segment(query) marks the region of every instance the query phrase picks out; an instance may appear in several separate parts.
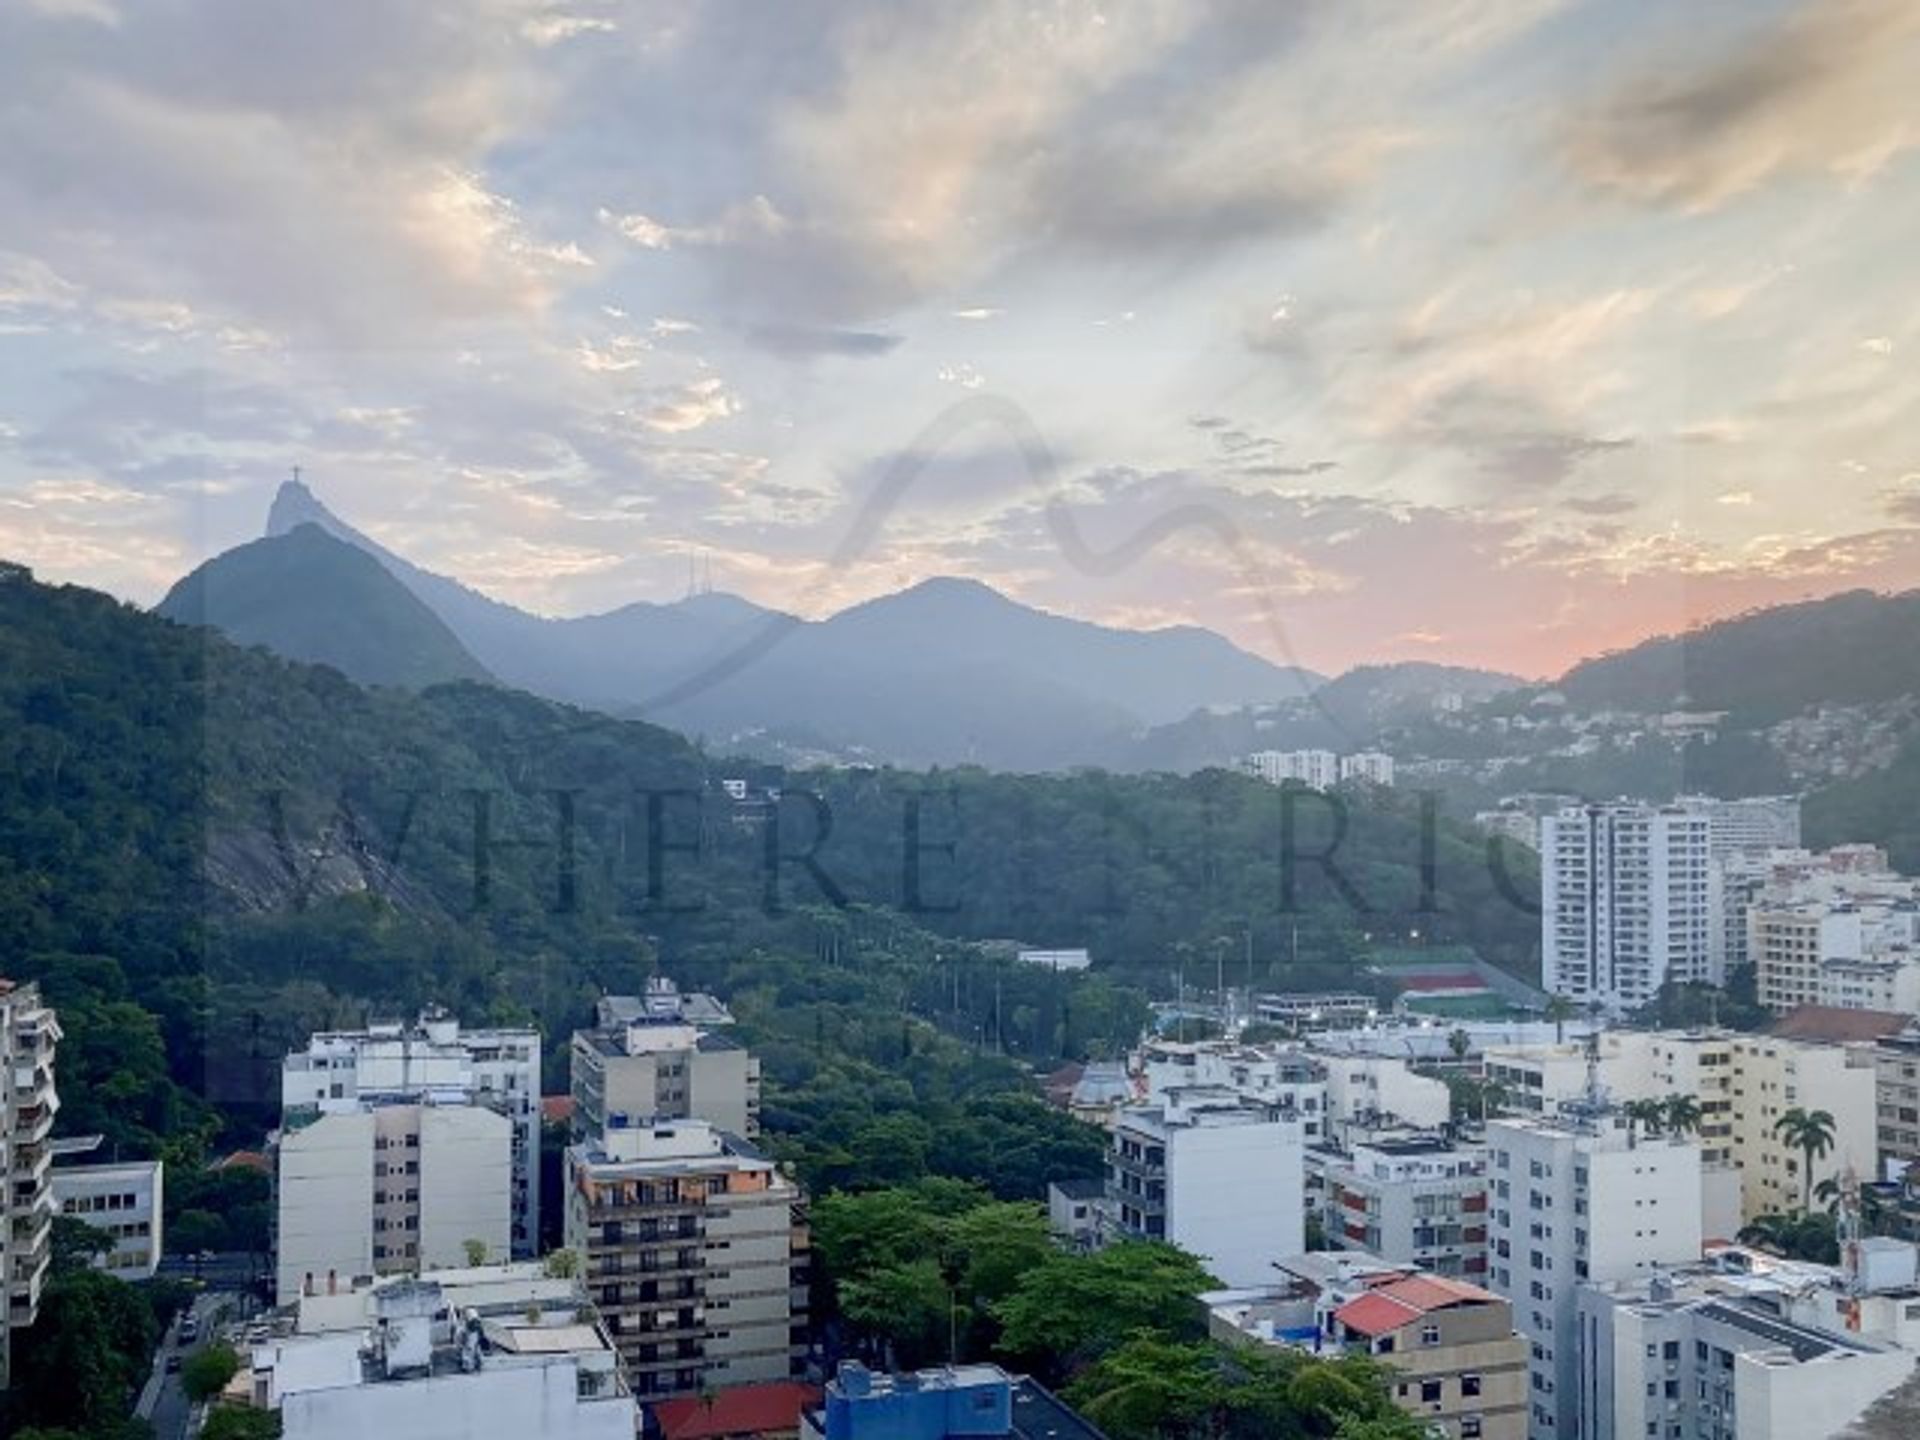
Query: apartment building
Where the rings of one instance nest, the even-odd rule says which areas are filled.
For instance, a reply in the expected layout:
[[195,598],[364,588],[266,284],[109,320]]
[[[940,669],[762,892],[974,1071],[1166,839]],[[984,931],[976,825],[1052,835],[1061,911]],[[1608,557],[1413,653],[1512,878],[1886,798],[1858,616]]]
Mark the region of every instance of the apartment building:
[[145,1280],[155,1275],[163,1252],[163,1162],[154,1160],[117,1163],[58,1165],[52,1172],[52,1191],[57,1212],[78,1220],[109,1236],[112,1248],[91,1258],[93,1267],[125,1280]]
[[[1803,1155],[1785,1142],[1775,1127],[1787,1109],[1825,1110],[1835,1118],[1833,1149],[1813,1162],[1814,1186],[1851,1168],[1861,1176],[1874,1173],[1877,1059],[1871,1045],[1839,1045],[1721,1031],[1611,1032],[1598,1038],[1598,1077],[1614,1102],[1663,1099],[1674,1094],[1696,1096],[1702,1112],[1697,1137],[1705,1170],[1707,1232],[1729,1238],[1742,1222],[1765,1213],[1790,1211],[1801,1204]],[[1516,1108],[1550,1119],[1564,1103],[1580,1099],[1586,1087],[1585,1047],[1569,1044],[1496,1048],[1487,1052],[1487,1073],[1508,1091]],[[1737,1215],[1719,1200],[1716,1187],[1737,1180]]]
[[522,1264],[444,1272],[382,1285],[303,1307],[300,1327],[252,1346],[247,1369],[248,1399],[256,1408],[277,1412],[285,1440],[332,1440],[341,1436],[400,1436],[422,1440],[634,1440],[643,1416],[621,1377],[610,1337],[586,1300],[581,1282],[548,1276],[538,1265]]
[[464,1030],[455,1017],[431,1009],[412,1024],[378,1023],[361,1030],[314,1034],[305,1050],[287,1056],[282,1067],[282,1111],[289,1124],[300,1124],[317,1115],[354,1112],[363,1103],[465,1104],[490,1109],[509,1120],[511,1137],[512,1255],[527,1259],[539,1249],[540,1225],[538,1181],[542,1048],[539,1031],[529,1028]]
[[1350,1155],[1326,1162],[1320,1170],[1325,1207],[1323,1229],[1330,1246],[1365,1251],[1391,1261],[1416,1266],[1439,1275],[1484,1278],[1488,1263],[1488,1185],[1485,1147],[1455,1144],[1435,1135],[1380,1139],[1354,1146]]
[[1687,807],[1620,803],[1565,808],[1541,821],[1543,986],[1576,1002],[1597,1001],[1616,1014],[1647,1004],[1667,982],[1719,980],[1711,973],[1712,941],[1711,822],[1706,815]]
[[1313,789],[1330,790],[1340,781],[1339,756],[1331,750],[1307,749],[1292,751],[1260,751],[1249,755],[1240,763],[1245,771],[1271,784],[1277,785],[1290,781],[1299,783]]
[[1796,795],[1749,797],[1731,800],[1705,796],[1681,796],[1675,804],[1703,815],[1708,820],[1711,852],[1717,858],[1735,854],[1797,849],[1801,842],[1801,801]]
[[1430,1434],[1462,1440],[1525,1440],[1529,1410],[1529,1350],[1527,1340],[1515,1332],[1510,1302],[1473,1284],[1429,1275],[1411,1275],[1379,1286],[1346,1302],[1330,1314],[1330,1338],[1369,1354],[1389,1372],[1388,1383],[1398,1406],[1424,1423]]
[[1913,1373],[1912,1351],[1843,1331],[1812,1327],[1782,1316],[1758,1297],[1700,1283],[1686,1274],[1653,1273],[1618,1282],[1580,1286],[1577,1307],[1581,1342],[1580,1411],[1590,1438],[1683,1436],[1690,1440],[1822,1440],[1843,1430],[1874,1401]]
[[1639,1135],[1615,1110],[1591,1104],[1563,1110],[1557,1119],[1507,1118],[1489,1123],[1491,1246],[1488,1287],[1514,1303],[1514,1324],[1529,1342],[1529,1437],[1536,1440],[1611,1440],[1611,1434],[1582,1429],[1576,1289],[1581,1283],[1622,1280],[1699,1259],[1702,1244],[1701,1151],[1691,1139]]
[[363,1099],[348,1111],[333,1102],[324,1113],[295,1112],[274,1141],[277,1236],[276,1290],[279,1304],[294,1303],[303,1293],[347,1290],[378,1277],[462,1265],[475,1244],[489,1260],[506,1258],[513,1249],[515,1123],[495,1110],[450,1099],[447,1104]]
[[1142,1049],[1141,1064],[1148,1102],[1159,1100],[1174,1089],[1226,1088],[1253,1104],[1271,1107],[1298,1119],[1308,1144],[1325,1134],[1328,1068],[1316,1057],[1295,1045],[1250,1046],[1228,1041],[1180,1042],[1155,1040]]
[[1390,1128],[1436,1130],[1451,1120],[1451,1095],[1444,1081],[1414,1071],[1407,1061],[1398,1057],[1366,1055],[1326,1055],[1318,1058],[1325,1071],[1326,1115],[1325,1136],[1345,1148],[1358,1135]]
[[620,1124],[567,1150],[564,1179],[567,1245],[585,1257],[589,1293],[606,1321],[633,1390],[644,1399],[789,1379],[805,1352],[808,1244],[801,1193],[768,1158],[746,1141],[701,1119]]
[[854,1361],[843,1361],[826,1388],[822,1405],[802,1415],[798,1440],[1104,1440],[1100,1431],[1030,1377],[1013,1376],[993,1364],[949,1365],[900,1376],[877,1373]]
[[720,1027],[732,1017],[708,997],[682,995],[669,980],[655,978],[643,997],[608,997],[600,1002],[594,1028],[573,1034],[570,1053],[575,1137],[596,1137],[617,1120],[697,1118],[731,1134],[751,1137],[759,1131],[760,1071],[758,1060]]
[[1304,1135],[1296,1112],[1253,1102],[1228,1087],[1168,1087],[1156,1102],[1115,1112],[1104,1213],[1117,1236],[1169,1241],[1201,1257],[1216,1277],[1229,1286],[1257,1285],[1272,1278],[1274,1260],[1304,1250]]
[[1391,755],[1377,751],[1363,751],[1340,756],[1338,764],[1339,776],[1341,783],[1362,783],[1385,787],[1394,785],[1395,762]]
[[1876,1088],[1876,1143],[1879,1162],[1875,1174],[1899,1176],[1920,1160],[1920,1030],[1909,1020],[1908,1027],[1879,1041],[1874,1049]]
[[51,1229],[55,1203],[51,1180],[52,1148],[49,1137],[60,1105],[54,1075],[55,1056],[62,1035],[55,1012],[41,1001],[37,985],[0,979],[0,1061],[8,1076],[0,1118],[0,1149],[6,1160],[5,1225],[0,1227],[0,1288],[5,1294],[5,1315],[0,1320],[0,1389],[10,1381],[11,1333],[31,1326],[36,1320],[51,1261]]

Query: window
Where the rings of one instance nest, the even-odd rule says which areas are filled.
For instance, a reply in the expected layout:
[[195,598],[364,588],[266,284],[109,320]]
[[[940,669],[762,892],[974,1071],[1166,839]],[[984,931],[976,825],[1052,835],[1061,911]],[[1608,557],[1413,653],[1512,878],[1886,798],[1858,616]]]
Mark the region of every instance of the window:
[[1441,1335],[1440,1328],[1436,1325],[1427,1325],[1422,1328],[1421,1335],[1421,1345],[1426,1346],[1438,1346],[1441,1342]]
[[1460,1387],[1462,1396],[1466,1398],[1478,1397],[1482,1392],[1482,1383],[1480,1375],[1476,1373],[1467,1373],[1460,1376]]
[[1483,1435],[1481,1416],[1475,1414],[1461,1417],[1460,1424],[1460,1434],[1464,1440],[1476,1440]]
[[1423,1403],[1438,1403],[1442,1400],[1443,1382],[1439,1380],[1426,1380],[1421,1382],[1421,1399]]

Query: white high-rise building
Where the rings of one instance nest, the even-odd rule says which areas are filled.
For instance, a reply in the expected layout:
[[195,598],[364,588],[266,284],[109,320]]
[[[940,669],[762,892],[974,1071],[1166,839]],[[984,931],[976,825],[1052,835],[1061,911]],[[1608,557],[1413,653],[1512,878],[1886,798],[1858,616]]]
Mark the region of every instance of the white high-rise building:
[[1579,1002],[1597,1001],[1616,1014],[1648,1003],[1666,982],[1710,982],[1714,946],[1711,871],[1711,822],[1705,815],[1684,807],[1623,803],[1569,807],[1541,822],[1543,978],[1546,990]]
[[512,1257],[526,1258],[538,1253],[540,1232],[538,1165],[541,1117],[541,1036],[532,1028],[463,1030],[456,1018],[431,1011],[414,1024],[384,1023],[357,1030],[314,1034],[305,1050],[287,1056],[282,1068],[282,1110],[289,1128],[313,1115],[353,1114],[366,1102],[478,1106],[499,1113],[510,1122],[512,1151]]
[[1230,1288],[1273,1283],[1275,1260],[1304,1251],[1304,1142],[1300,1123],[1272,1107],[1251,1103],[1233,1090],[1219,1087],[1174,1087],[1153,1104],[1124,1108],[1115,1113],[1108,1188],[1108,1211],[1121,1237],[1169,1241],[1199,1256],[1213,1275]]
[[1617,1111],[1594,1105],[1570,1108],[1554,1119],[1502,1119],[1489,1123],[1490,1288],[1512,1300],[1514,1327],[1530,1341],[1531,1371],[1530,1440],[1614,1440],[1594,1430],[1580,1403],[1580,1343],[1576,1298],[1583,1283],[1621,1281],[1698,1259],[1701,1252],[1701,1160],[1699,1146],[1687,1139],[1652,1137],[1631,1129]]
[[51,1181],[53,1148],[49,1138],[60,1105],[53,1072],[56,1048],[63,1036],[54,1011],[42,1003],[37,985],[0,979],[0,1066],[10,1081],[0,1091],[0,1169],[5,1176],[5,1198],[0,1206],[0,1304],[0,1389],[10,1382],[11,1332],[34,1325],[51,1263],[51,1233],[55,1202]]

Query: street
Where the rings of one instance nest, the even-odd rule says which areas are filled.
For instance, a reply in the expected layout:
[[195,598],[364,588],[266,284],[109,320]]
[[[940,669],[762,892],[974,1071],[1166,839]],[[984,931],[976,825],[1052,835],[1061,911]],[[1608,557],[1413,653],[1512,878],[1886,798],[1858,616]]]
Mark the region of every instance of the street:
[[[216,1337],[219,1317],[234,1314],[240,1297],[225,1291],[211,1291],[199,1295],[170,1325],[155,1356],[152,1372],[141,1393],[135,1415],[151,1422],[156,1440],[185,1440],[193,1408],[182,1387],[180,1373],[168,1373],[166,1366],[169,1356],[182,1355]],[[194,1346],[180,1345],[181,1324],[189,1314],[198,1322],[200,1335]]]

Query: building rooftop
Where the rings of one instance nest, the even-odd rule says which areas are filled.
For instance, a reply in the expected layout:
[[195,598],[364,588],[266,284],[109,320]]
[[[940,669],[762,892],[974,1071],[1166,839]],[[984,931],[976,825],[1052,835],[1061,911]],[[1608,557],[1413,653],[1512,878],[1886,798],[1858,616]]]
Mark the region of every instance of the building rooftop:
[[1893,1012],[1849,1009],[1825,1006],[1802,1006],[1790,1012],[1771,1027],[1769,1033],[1777,1038],[1840,1043],[1867,1042],[1895,1038],[1915,1024],[1914,1016]]
[[787,1433],[797,1430],[801,1413],[820,1404],[822,1393],[818,1387],[792,1381],[726,1387],[708,1396],[690,1396],[656,1402],[651,1410],[663,1440],[724,1440],[729,1437],[767,1433]]
[[1334,1318],[1344,1327],[1370,1338],[1395,1331],[1434,1311],[1467,1305],[1504,1304],[1505,1300],[1479,1287],[1445,1277],[1421,1273],[1394,1280],[1348,1302],[1334,1311]]

